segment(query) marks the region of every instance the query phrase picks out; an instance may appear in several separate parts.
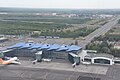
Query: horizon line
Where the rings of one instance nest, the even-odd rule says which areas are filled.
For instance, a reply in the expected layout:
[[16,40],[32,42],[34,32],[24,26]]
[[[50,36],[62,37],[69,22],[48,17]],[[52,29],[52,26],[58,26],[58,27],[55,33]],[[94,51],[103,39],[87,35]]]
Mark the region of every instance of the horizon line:
[[47,7],[45,8],[46,7],[42,8],[32,7],[34,8],[30,7],[0,7],[1,8],[11,8],[24,9],[68,9],[77,10],[81,9],[84,10],[82,9],[87,10],[108,10],[106,9],[111,10],[116,10],[120,9],[120,8],[50,8]]

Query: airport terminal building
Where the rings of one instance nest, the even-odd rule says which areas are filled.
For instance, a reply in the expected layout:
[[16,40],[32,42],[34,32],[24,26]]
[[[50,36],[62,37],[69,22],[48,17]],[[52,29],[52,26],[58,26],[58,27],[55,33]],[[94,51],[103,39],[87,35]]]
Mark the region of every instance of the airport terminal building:
[[15,57],[15,56],[20,58],[22,59],[33,60],[31,61],[37,60],[39,62],[43,61],[43,59],[48,59],[54,61],[68,61],[72,63],[72,64],[76,63],[78,66],[80,63],[85,64],[96,64],[109,65],[120,64],[120,58],[116,58],[112,55],[104,53],[95,53],[97,52],[88,53],[91,51],[86,50],[82,50],[82,47],[75,45],[66,45],[62,44],[64,45],[54,44],[45,44],[26,42],[28,43],[24,42],[18,42],[20,43],[16,43],[16,44],[11,46],[7,48],[9,51],[4,53],[5,56],[10,57]]
[[80,56],[79,58],[78,54],[81,53],[82,49],[80,46],[74,45],[66,45],[62,44],[64,45],[54,44],[46,44],[32,43],[21,42],[17,43],[14,45],[7,48],[8,50],[12,50],[3,54],[5,54],[5,56],[14,57],[14,56],[18,57],[22,57],[22,58],[35,60],[36,58],[38,61],[42,61],[42,59],[51,59],[52,61],[63,60],[70,61],[71,63],[75,63],[76,61],[76,64],[80,64],[81,60],[80,62]]

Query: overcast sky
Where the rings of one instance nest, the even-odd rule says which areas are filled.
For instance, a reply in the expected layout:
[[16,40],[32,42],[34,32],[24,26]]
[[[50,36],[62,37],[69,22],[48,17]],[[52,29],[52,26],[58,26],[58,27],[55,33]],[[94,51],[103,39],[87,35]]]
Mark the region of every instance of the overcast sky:
[[120,0],[0,0],[0,7],[14,7],[29,8],[68,8],[83,9],[98,9],[96,8],[103,9],[108,9],[113,8],[111,9],[118,8],[116,9],[120,8]]

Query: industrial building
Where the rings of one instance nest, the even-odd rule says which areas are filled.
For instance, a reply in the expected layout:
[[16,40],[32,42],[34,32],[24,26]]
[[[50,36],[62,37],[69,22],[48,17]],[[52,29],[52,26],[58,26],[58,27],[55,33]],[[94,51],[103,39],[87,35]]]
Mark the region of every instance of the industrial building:
[[38,61],[42,61],[42,59],[51,59],[52,61],[59,60],[63,60],[70,61],[72,63],[80,64],[80,57],[78,56],[80,52],[81,54],[82,48],[80,46],[74,45],[66,45],[62,44],[64,45],[54,44],[45,44],[33,43],[27,42],[29,43],[22,42],[18,42],[20,43],[17,43],[14,45],[7,48],[8,50],[12,50],[3,54],[5,54],[5,56],[12,57],[16,56],[17,57],[25,57],[25,59],[33,59],[33,60],[37,59]]

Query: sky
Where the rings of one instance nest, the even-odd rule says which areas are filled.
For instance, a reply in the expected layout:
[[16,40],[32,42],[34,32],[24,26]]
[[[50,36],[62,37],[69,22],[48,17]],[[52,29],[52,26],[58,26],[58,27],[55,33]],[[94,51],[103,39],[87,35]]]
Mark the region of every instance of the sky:
[[119,8],[120,10],[120,0],[0,0],[0,7],[11,7],[26,8],[67,8],[71,9],[69,8],[76,9],[117,9]]

